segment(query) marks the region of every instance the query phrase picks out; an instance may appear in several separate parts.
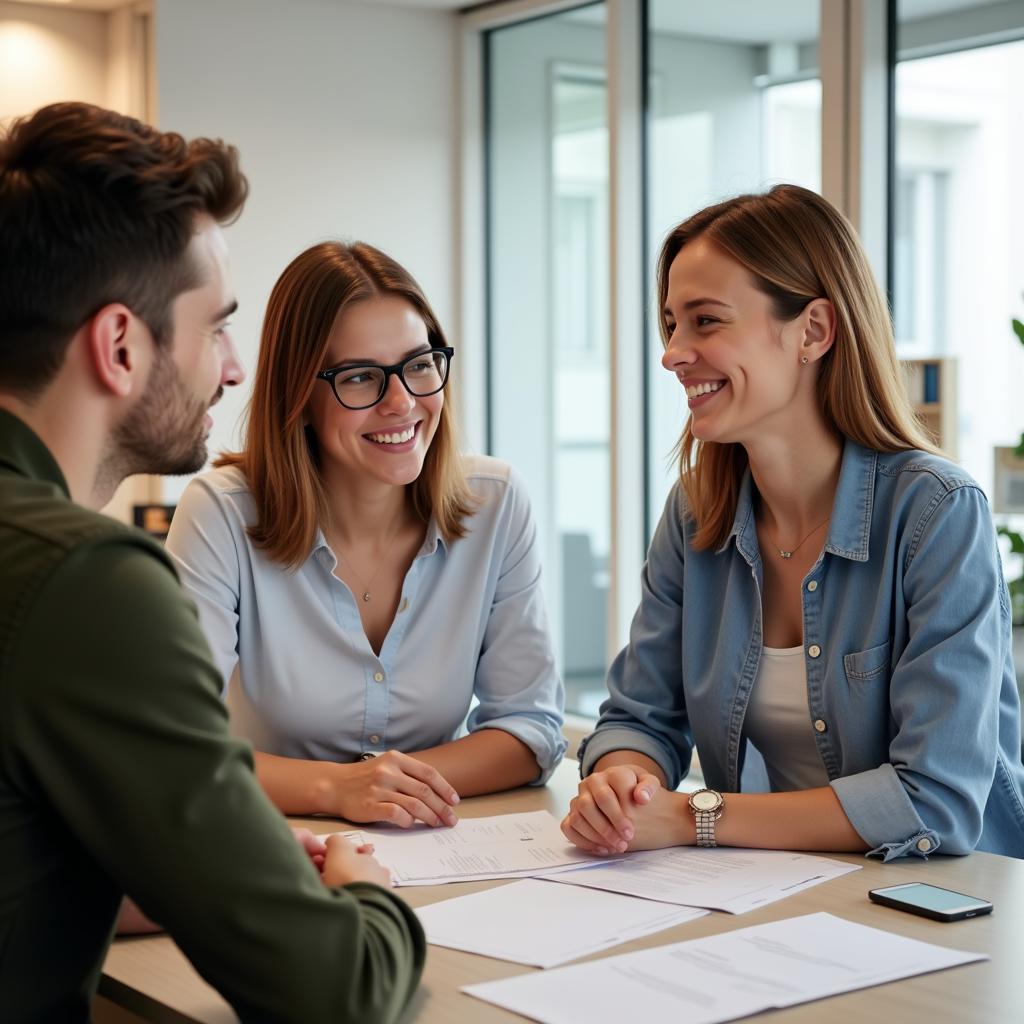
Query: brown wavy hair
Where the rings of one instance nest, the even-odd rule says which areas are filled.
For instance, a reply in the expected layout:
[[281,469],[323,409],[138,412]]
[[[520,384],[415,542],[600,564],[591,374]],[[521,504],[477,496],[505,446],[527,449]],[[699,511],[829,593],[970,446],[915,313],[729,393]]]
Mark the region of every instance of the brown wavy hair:
[[[837,433],[870,450],[889,452],[918,449],[941,454],[914,415],[896,352],[889,311],[852,225],[827,200],[806,189],[784,183],[763,194],[744,194],[701,210],[671,230],[663,244],[657,264],[658,310],[665,308],[670,266],[683,247],[701,236],[746,269],[757,288],[771,300],[773,317],[783,322],[795,319],[812,299],[827,298],[836,310],[835,343],[819,363],[817,389],[821,412]],[[692,543],[697,550],[716,549],[726,542],[735,516],[740,485],[747,466],[746,450],[738,443],[698,442],[688,419],[678,444],[680,479],[696,529]],[[658,315],[663,344],[669,343],[663,318]]]
[[[369,244],[329,241],[308,248],[290,263],[273,287],[266,311],[251,398],[246,411],[243,450],[221,454],[214,465],[240,467],[255,499],[258,520],[248,531],[255,544],[273,560],[296,569],[311,552],[319,525],[326,519],[327,502],[320,474],[315,434],[304,423],[304,414],[327,353],[329,336],[339,316],[355,304],[380,296],[397,296],[409,303],[425,322],[431,347],[447,346],[442,329],[418,283],[393,259]],[[425,523],[435,515],[441,536],[448,542],[465,535],[464,519],[474,513],[477,504],[468,487],[459,450],[453,403],[446,400],[420,476],[408,486],[412,510]]]
[[223,224],[236,218],[246,200],[248,185],[240,170],[237,149],[218,140],[201,138],[188,141],[174,132],[162,132],[131,117],[85,103],[68,102],[49,105],[12,123],[0,146],[0,386],[25,395],[39,394],[58,372],[73,334],[100,309],[111,302],[123,302],[148,326],[156,344],[165,348],[172,338],[174,298],[201,282],[188,250],[197,214],[207,213]]

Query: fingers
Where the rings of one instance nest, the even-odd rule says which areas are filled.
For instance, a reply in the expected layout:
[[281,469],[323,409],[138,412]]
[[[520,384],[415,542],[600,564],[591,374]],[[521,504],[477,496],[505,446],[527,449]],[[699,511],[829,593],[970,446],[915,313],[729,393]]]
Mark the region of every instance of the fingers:
[[569,813],[561,824],[561,830],[568,840],[578,847],[593,855],[606,856],[612,852],[607,846],[602,838],[582,819]]
[[395,752],[389,752],[376,760],[382,776],[377,784],[379,802],[392,804],[405,814],[392,814],[387,820],[406,828],[416,820],[434,827],[453,826],[458,819],[451,806],[460,799],[452,788],[435,769],[406,755]]
[[654,797],[661,785],[660,779],[651,773],[646,772],[641,775],[633,789],[632,796],[633,800],[638,804],[643,805],[649,803]]
[[372,882],[385,887],[391,887],[392,883],[389,872],[376,861],[367,850],[366,846],[355,847],[349,840],[341,836],[334,835],[327,838],[326,853],[322,873],[322,879],[325,885],[343,885],[358,881]]
[[324,842],[321,837],[315,835],[308,828],[299,828],[293,827],[292,830],[295,839],[309,856],[314,859],[318,856],[322,858],[326,851],[326,847]]
[[411,756],[394,751],[388,753],[394,753],[403,772],[427,786],[450,806],[458,805],[460,798],[454,789],[435,768]]

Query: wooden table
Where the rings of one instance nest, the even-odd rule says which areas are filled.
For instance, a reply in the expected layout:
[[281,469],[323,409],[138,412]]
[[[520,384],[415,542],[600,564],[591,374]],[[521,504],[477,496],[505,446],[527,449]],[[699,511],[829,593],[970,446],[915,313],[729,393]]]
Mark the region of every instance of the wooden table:
[[[860,1024],[868,1020],[929,1024],[985,1024],[1024,1019],[1024,961],[1019,944],[1024,934],[1024,861],[980,853],[964,858],[933,857],[929,862],[903,859],[887,865],[855,855],[837,855],[863,868],[740,917],[719,912],[594,955],[594,959],[821,910],[891,932],[941,945],[987,953],[991,960],[814,1002],[770,1014],[772,1024],[828,1021],[832,1024]],[[238,1020],[227,1004],[197,974],[170,939],[160,936],[117,940],[107,957],[99,991],[105,998],[147,1020],[175,1024],[232,1024]],[[424,1024],[523,1021],[518,1016],[466,996],[458,990],[467,983],[514,976],[534,969],[431,945],[422,985],[408,1020]],[[869,888],[918,880],[988,898],[996,905],[993,915],[946,925],[872,904],[866,894]],[[560,817],[576,789],[576,764],[565,761],[547,788],[522,790],[468,800],[459,807],[465,817],[546,809]],[[404,888],[400,892],[415,907],[505,883],[500,881]],[[320,833],[331,831],[335,822],[320,819],[300,822]]]

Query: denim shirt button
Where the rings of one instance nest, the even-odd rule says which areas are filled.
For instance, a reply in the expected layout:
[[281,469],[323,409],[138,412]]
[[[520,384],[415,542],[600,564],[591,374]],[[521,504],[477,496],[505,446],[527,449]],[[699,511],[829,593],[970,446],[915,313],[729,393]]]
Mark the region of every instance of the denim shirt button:
[[807,585],[807,590],[810,592],[815,592],[818,587],[818,583],[814,580],[810,580]]
[[379,683],[384,681],[384,675],[381,671],[376,671],[373,676],[374,681]]
[[917,843],[916,846],[919,851],[923,853],[928,853],[932,848],[932,842],[927,838],[920,838]]
[[379,744],[380,738],[378,734],[374,734],[369,737],[370,742],[373,744]]
[[824,720],[820,719],[816,719],[813,724],[815,730],[819,733],[823,733],[827,731],[827,724]]
[[807,653],[812,658],[818,658],[821,653],[821,648],[817,644],[813,644],[809,646]]

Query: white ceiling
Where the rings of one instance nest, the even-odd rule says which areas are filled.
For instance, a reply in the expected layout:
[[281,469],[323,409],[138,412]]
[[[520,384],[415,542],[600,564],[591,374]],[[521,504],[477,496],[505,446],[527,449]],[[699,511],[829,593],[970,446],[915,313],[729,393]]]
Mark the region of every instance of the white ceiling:
[[[715,0],[714,4],[693,2],[689,0],[652,0],[651,25],[658,31],[760,44],[772,40],[801,40],[814,38],[818,32],[819,0],[772,0],[771,4],[758,0]],[[900,21],[909,21],[966,8],[986,6],[998,0],[898,0]],[[356,2],[424,10],[457,10],[479,5],[482,0],[333,0],[337,3]],[[138,0],[7,0],[13,2],[68,6],[98,10],[112,10]],[[575,13],[575,20],[603,22],[605,11],[603,5],[585,8]]]

